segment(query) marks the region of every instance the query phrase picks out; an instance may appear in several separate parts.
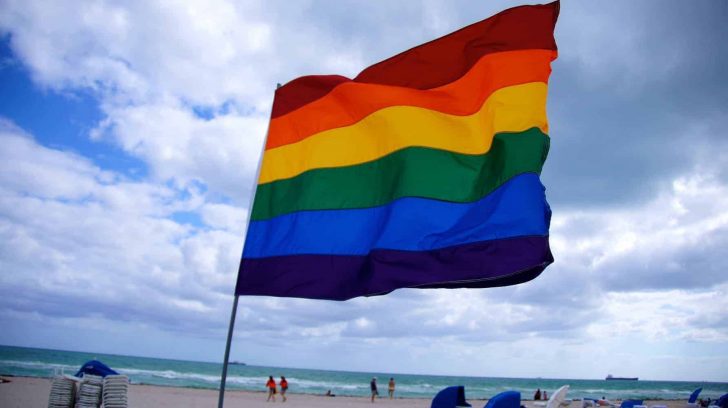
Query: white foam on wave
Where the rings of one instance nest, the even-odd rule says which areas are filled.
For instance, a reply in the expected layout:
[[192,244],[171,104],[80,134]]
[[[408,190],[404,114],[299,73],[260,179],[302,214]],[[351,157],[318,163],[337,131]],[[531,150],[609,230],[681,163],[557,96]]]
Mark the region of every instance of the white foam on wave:
[[232,382],[232,383],[244,386],[248,386],[252,388],[259,388],[263,389],[265,386],[265,382],[267,381],[267,377],[262,376],[260,377],[251,377],[235,376],[231,376],[227,378],[227,382]]
[[[194,381],[218,385],[221,379],[220,375],[212,375],[193,372],[182,372],[171,370],[152,370],[132,368],[120,368],[116,370],[123,374],[129,375],[137,381],[144,382],[144,377],[149,378],[162,378],[170,380],[190,381]],[[234,384],[242,386],[249,386],[253,388],[260,386],[261,388],[265,386],[266,377],[228,376],[226,382],[230,384]]]
[[436,387],[430,384],[402,384],[400,383],[395,386],[396,391],[404,392],[423,393],[431,393]]
[[61,369],[65,371],[73,371],[74,373],[78,370],[78,366],[74,366],[62,364],[50,363],[39,361],[28,361],[6,360],[0,360],[0,365],[21,368],[39,369],[48,370]]
[[188,373],[171,370],[152,370],[129,368],[120,368],[115,371],[131,376],[136,376],[140,377],[144,376],[161,378],[173,380],[197,380],[205,382],[220,382],[220,376],[197,373]]
[[286,377],[290,385],[303,390],[310,389],[355,390],[360,389],[365,390],[369,387],[368,383],[360,385],[350,383],[331,381],[326,381],[306,380],[294,377]]

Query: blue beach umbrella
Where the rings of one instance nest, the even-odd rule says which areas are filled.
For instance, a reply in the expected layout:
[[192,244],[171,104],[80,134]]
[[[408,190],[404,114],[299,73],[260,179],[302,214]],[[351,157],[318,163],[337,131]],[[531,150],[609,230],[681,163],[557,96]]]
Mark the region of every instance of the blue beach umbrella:
[[118,373],[103,363],[97,360],[91,360],[82,365],[78,372],[74,375],[77,377],[82,377],[86,374],[96,375],[98,376],[105,377],[108,375],[118,375]]

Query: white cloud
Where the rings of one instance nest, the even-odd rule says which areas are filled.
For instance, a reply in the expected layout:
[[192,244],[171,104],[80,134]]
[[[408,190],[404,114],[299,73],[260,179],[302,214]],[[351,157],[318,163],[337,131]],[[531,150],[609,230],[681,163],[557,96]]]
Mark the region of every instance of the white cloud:
[[145,161],[150,168],[152,178],[161,182],[170,180],[184,187],[194,182],[202,183],[214,192],[236,199],[240,203],[247,205],[247,200],[254,183],[253,179],[261,152],[266,129],[266,120],[261,117],[249,117],[232,114],[217,116],[208,120],[200,118],[187,109],[178,106],[160,105],[146,105],[110,109],[107,118],[91,135],[96,139],[108,138],[128,153]]
[[[477,19],[496,5],[440,13],[444,3],[426,2],[424,7],[401,3],[356,4],[364,10],[353,14],[351,3],[296,2],[284,5],[212,1],[203,6],[181,2],[76,1],[60,4],[7,0],[0,7],[0,28],[11,36],[11,47],[38,84],[59,93],[92,90],[106,118],[90,134],[96,143],[110,143],[144,162],[150,172],[138,180],[97,166],[88,158],[69,150],[47,148],[7,121],[0,123],[0,313],[20,329],[26,317],[40,324],[107,323],[108,327],[145,326],[185,335],[186,339],[221,338],[227,320],[248,209],[248,198],[262,143],[274,85],[311,72],[354,75],[364,66]],[[602,369],[601,362],[619,353],[619,363],[657,361],[663,367],[681,359],[676,355],[644,356],[621,342],[628,335],[646,342],[726,343],[725,264],[720,255],[728,243],[728,188],[720,176],[726,168],[718,147],[702,143],[724,126],[696,126],[674,143],[692,141],[686,160],[717,165],[688,166],[666,190],[649,184],[658,194],[628,206],[596,206],[555,213],[551,238],[557,262],[535,281],[517,287],[486,290],[402,290],[388,296],[341,303],[262,298],[241,298],[238,335],[263,364],[274,364],[269,352],[286,339],[291,348],[280,355],[291,363],[321,367],[320,355],[349,360],[354,368],[444,372],[435,361],[452,360],[451,373],[483,374],[473,366],[500,366],[495,375],[524,376],[523,368],[541,370],[538,375],[563,376],[564,371],[553,362],[572,364],[583,377]],[[644,48],[653,33],[623,8],[600,16],[577,5],[563,6],[559,32],[562,59],[554,65],[588,84],[627,86],[629,92],[640,92],[642,82],[659,83],[683,64],[670,46]],[[559,111],[563,130],[580,101],[566,98]],[[636,142],[624,148],[634,155],[618,156],[638,162],[651,151]],[[191,222],[174,221],[181,212],[198,217]],[[496,357],[490,360],[477,352],[486,345]],[[577,159],[597,168],[581,150]],[[588,139],[578,131],[568,143]],[[603,156],[592,139],[585,146]],[[392,362],[371,361],[374,352]],[[584,353],[596,353],[592,361],[583,362]],[[610,139],[608,146],[626,146]]]
[[31,68],[36,79],[46,86],[57,89],[89,88],[109,93],[126,100],[141,101],[168,95],[198,104],[218,105],[227,100],[246,99],[263,89],[251,80],[254,76],[248,59],[269,47],[271,28],[257,17],[255,8],[218,0],[205,2],[204,6],[183,2],[155,2],[80,1],[50,4],[12,0],[4,3],[0,25],[13,34],[12,40],[14,48]]
[[658,292],[638,292],[607,294],[604,299],[607,313],[607,320],[613,323],[606,325],[597,323],[590,325],[587,330],[594,338],[606,336],[617,338],[629,334],[638,336],[653,342],[683,340],[691,342],[710,342],[723,343],[728,342],[728,328],[724,323],[728,317],[725,312],[728,308],[728,302],[724,295],[727,285],[723,284],[705,292],[693,292],[682,290],[674,290]]
[[[562,51],[559,56],[569,63],[578,65],[579,78],[586,87],[595,88],[606,86],[624,92],[635,92],[647,83],[664,80],[678,68],[682,49],[690,46],[682,41],[666,40],[665,37],[675,33],[666,32],[664,36],[655,36],[655,27],[649,24],[649,19],[663,14],[655,4],[636,5],[638,10],[615,3],[602,3],[599,8],[589,7],[579,3],[563,3],[561,10],[560,22],[557,27],[557,40]],[[619,28],[615,28],[615,22],[619,22]]]
[[205,224],[213,228],[226,230],[243,234],[248,212],[236,206],[216,203],[206,203],[201,207],[200,212],[203,220]]
[[2,130],[0,191],[2,195],[0,226],[1,245],[0,270],[0,286],[4,293],[2,307],[20,311],[30,308],[44,314],[65,313],[54,308],[63,303],[67,314],[84,316],[100,314],[111,320],[126,318],[138,313],[135,319],[162,322],[184,309],[198,314],[193,319],[203,326],[216,323],[204,313],[221,306],[234,283],[242,236],[238,233],[194,227],[177,223],[168,218],[177,211],[197,208],[202,198],[194,192],[142,182],[131,182],[120,175],[103,171],[77,154],[42,147],[28,136],[6,122]]
[[562,263],[574,267],[578,266],[580,273],[600,282],[600,286],[607,290],[630,290],[672,288],[707,288],[724,282],[727,278],[723,272],[728,265],[721,256],[718,249],[728,244],[728,186],[709,174],[696,173],[675,179],[669,190],[664,191],[652,201],[637,207],[611,209],[603,208],[556,215],[552,232],[552,244]]
[[[36,151],[36,145],[31,137],[6,119],[0,119],[0,135],[4,142],[0,154],[0,161],[4,167],[0,175],[0,180],[5,188],[11,188],[22,193],[52,198],[75,199],[82,199],[93,183],[105,178],[104,172],[92,165],[88,159],[73,153],[49,150]],[[34,160],[16,161],[16,157],[32,157],[36,155]],[[56,183],[48,183],[53,179],[57,179]]]

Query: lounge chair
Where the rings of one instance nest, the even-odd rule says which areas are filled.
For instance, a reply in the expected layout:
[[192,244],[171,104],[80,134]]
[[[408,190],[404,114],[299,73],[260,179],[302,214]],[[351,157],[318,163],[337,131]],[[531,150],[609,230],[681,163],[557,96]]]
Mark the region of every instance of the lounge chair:
[[564,385],[553,393],[551,395],[547,402],[534,402],[533,406],[539,407],[552,408],[556,408],[568,406],[573,400],[566,400],[566,395],[569,389],[569,385]]
[[643,404],[643,400],[638,400],[628,399],[621,402],[620,408],[632,408],[637,405],[641,405]]
[[583,398],[582,401],[581,407],[584,408],[595,408],[598,406],[597,403],[598,400],[593,398]]
[[521,396],[520,392],[514,391],[505,391],[489,399],[487,403],[483,408],[520,408]]
[[451,386],[440,391],[432,400],[431,408],[444,408],[467,407],[472,407],[465,399],[464,386]]
[[616,408],[616,405],[610,401],[606,399],[594,398],[586,397],[582,399],[582,408],[590,408],[609,407]]

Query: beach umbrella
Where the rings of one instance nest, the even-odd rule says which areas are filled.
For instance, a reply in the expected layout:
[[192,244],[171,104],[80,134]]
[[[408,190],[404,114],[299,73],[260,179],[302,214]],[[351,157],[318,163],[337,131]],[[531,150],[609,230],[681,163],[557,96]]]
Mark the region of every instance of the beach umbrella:
[[118,373],[103,363],[97,360],[90,360],[82,365],[81,367],[75,375],[77,377],[82,377],[87,374],[103,377],[110,375],[118,375]]

